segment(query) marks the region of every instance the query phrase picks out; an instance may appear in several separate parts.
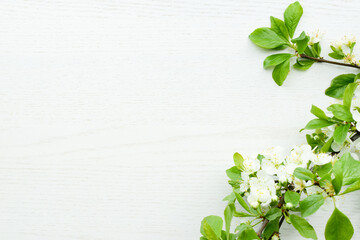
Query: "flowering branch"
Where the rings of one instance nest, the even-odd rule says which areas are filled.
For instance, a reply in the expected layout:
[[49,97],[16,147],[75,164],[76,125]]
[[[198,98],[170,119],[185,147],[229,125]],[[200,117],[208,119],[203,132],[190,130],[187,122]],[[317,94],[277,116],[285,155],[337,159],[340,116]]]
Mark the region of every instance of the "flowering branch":
[[[321,109],[313,105],[310,111],[316,118],[308,122],[302,130],[311,131],[306,136],[307,144],[296,146],[287,154],[279,147],[269,149],[256,156],[243,158],[238,152],[234,154],[234,166],[226,171],[231,186],[234,190],[223,199],[228,202],[224,212],[224,220],[218,216],[208,216],[203,219],[200,230],[202,235],[201,240],[280,240],[280,228],[284,221],[291,225],[305,238],[318,239],[315,230],[305,218],[313,214],[327,202],[334,202],[334,210],[326,225],[325,232],[325,240],[350,240],[354,233],[354,229],[349,218],[338,209],[335,202],[338,197],[360,189],[360,145],[357,140],[360,136],[360,74],[343,74],[334,78],[325,92],[326,95],[343,101],[329,106],[326,113]],[[282,85],[290,70],[290,59],[296,57],[296,62],[292,67],[302,70],[308,70],[315,62],[323,62],[331,64],[360,69],[360,63],[355,58],[353,52],[356,42],[355,38],[345,38],[342,42],[334,42],[331,46],[332,52],[328,56],[344,62],[328,60],[321,57],[320,35],[318,31],[310,37],[304,31],[295,39],[294,34],[303,11],[299,1],[289,5],[284,14],[284,21],[271,16],[271,28],[259,28],[252,32],[249,37],[251,41],[260,47],[267,49],[280,50],[289,47],[294,50],[295,54],[285,53],[274,54],[267,57],[264,62],[264,68],[273,68],[272,76],[277,85]],[[247,218],[235,228],[235,233],[230,233],[232,217]],[[254,227],[262,223],[261,227],[255,232]],[[235,206],[236,201],[240,204],[241,210]]]

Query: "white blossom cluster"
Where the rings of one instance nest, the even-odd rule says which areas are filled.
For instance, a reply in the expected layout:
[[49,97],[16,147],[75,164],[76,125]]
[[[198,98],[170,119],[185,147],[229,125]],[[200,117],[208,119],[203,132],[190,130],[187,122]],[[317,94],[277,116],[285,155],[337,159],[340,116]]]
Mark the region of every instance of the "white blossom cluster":
[[[307,182],[296,178],[294,175],[294,170],[299,167],[306,168],[316,165],[323,165],[333,161],[333,157],[330,155],[325,153],[315,154],[309,145],[303,145],[299,146],[295,146],[287,156],[284,154],[284,150],[280,147],[276,147],[266,150],[261,154],[262,158],[252,157],[245,158],[243,162],[244,169],[241,174],[242,179],[240,183],[240,192],[246,194],[248,202],[253,208],[257,208],[260,204],[263,207],[267,207],[271,204],[269,203],[278,201],[277,190],[281,189],[282,186],[289,184],[293,184],[296,190],[302,191],[306,187],[312,185],[311,181]],[[324,191],[321,189],[310,189],[311,192]]]
[[350,51],[349,50],[354,43],[356,43],[356,37],[354,36],[344,36],[341,40],[335,41],[331,43],[332,46],[337,49],[343,51],[343,50],[347,50],[349,52],[345,54],[344,61],[345,63],[354,64],[359,64],[358,60],[357,60],[355,55]]

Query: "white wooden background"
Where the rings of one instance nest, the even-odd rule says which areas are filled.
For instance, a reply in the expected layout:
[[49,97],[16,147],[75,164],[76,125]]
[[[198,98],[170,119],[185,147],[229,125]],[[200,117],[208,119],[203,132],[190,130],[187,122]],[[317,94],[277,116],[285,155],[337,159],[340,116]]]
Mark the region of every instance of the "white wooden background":
[[[306,72],[292,72],[283,87],[277,87],[271,79],[271,71],[262,70],[262,61],[270,52],[259,49],[249,42],[247,35],[256,27],[269,26],[269,14],[280,17],[290,1],[270,0],[122,0],[117,1],[83,0],[1,0],[0,6],[0,238],[8,240],[37,240],[80,239],[84,240],[123,239],[186,240],[199,238],[200,221],[205,216],[213,214],[222,215],[225,204],[221,199],[231,191],[224,171],[232,165],[232,156],[235,150],[245,154],[253,154],[267,147],[281,145],[289,149],[294,144],[302,144],[306,139],[298,131],[311,117],[309,110],[313,103],[325,108],[331,100],[322,94],[333,77],[352,70],[318,64]],[[360,1],[351,0],[303,0],[304,12],[299,29],[310,31],[319,28],[326,33],[324,44],[351,32],[360,38],[359,21]],[[353,239],[360,239],[360,193],[354,193],[339,202],[339,208],[352,219],[356,233]],[[309,218],[322,240],[325,223],[331,212],[321,211]],[[301,239],[290,225],[282,229],[284,239]]]

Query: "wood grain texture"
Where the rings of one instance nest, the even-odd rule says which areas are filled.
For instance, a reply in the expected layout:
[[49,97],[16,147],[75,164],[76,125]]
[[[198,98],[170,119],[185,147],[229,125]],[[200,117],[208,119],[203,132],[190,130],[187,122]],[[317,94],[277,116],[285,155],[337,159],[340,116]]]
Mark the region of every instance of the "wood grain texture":
[[[281,145],[288,149],[305,141],[304,135],[297,132],[311,117],[309,111],[312,103],[324,108],[332,100],[322,95],[333,76],[354,70],[318,64],[306,72],[292,72],[283,87],[277,87],[271,79],[271,72],[262,69],[262,61],[270,53],[254,47],[246,37],[254,28],[269,25],[269,15],[280,16],[290,1],[270,0],[237,1],[233,0],[145,0],[102,1],[98,0],[67,0],[47,1],[5,0],[0,2],[0,163],[0,238],[21,240],[76,239],[89,240],[112,239],[198,239],[200,222],[204,216],[212,214],[222,215],[225,204],[220,200],[230,191],[224,171],[232,164],[232,154],[236,151],[246,154],[253,154],[270,146]],[[313,1],[307,0],[301,2],[305,10],[299,29],[310,31],[319,28],[326,33],[324,44],[350,33],[360,37],[358,25],[359,1],[329,0]],[[356,229],[354,239],[360,239],[360,193],[354,193],[339,201],[339,208],[351,218]],[[330,212],[320,211],[309,219],[323,240],[324,224],[320,222],[329,217]],[[283,239],[301,239],[291,226],[284,224]]]

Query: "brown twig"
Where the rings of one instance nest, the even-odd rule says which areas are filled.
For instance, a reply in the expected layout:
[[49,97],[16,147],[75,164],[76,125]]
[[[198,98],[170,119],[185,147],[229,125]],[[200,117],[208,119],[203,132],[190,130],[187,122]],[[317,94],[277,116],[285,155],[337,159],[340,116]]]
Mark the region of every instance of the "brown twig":
[[351,64],[339,62],[328,60],[325,59],[321,57],[321,58],[312,57],[305,54],[300,54],[300,57],[312,60],[318,62],[323,62],[327,63],[332,64],[343,66],[355,68],[360,69],[360,66],[355,64]]

